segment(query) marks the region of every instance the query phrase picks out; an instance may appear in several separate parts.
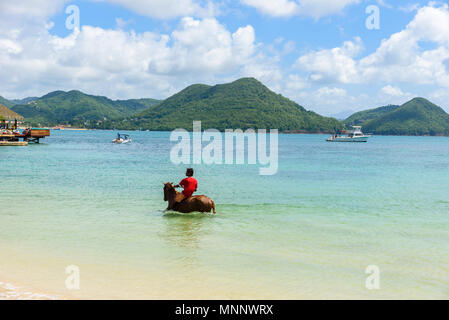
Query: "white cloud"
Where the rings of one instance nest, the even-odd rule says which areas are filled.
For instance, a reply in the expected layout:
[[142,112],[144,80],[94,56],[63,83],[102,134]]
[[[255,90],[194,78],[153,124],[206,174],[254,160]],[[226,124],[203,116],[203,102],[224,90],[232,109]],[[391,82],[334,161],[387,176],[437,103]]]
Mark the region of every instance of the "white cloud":
[[125,20],[122,18],[119,17],[115,19],[117,27],[117,28],[122,29],[126,27],[126,26],[132,22],[132,20],[131,19],[127,20]]
[[406,102],[417,96],[417,95],[412,93],[403,91],[400,87],[391,85],[386,85],[380,89],[378,94],[376,98],[373,98],[378,102],[378,106],[392,104],[401,105]]
[[382,93],[388,96],[396,97],[400,97],[404,96],[404,93],[399,87],[388,85],[384,87],[381,90]]
[[251,60],[244,64],[240,71],[239,76],[248,77],[254,77],[261,81],[271,89],[278,92],[281,90],[283,83],[283,74],[279,66],[277,57],[269,57],[264,54],[259,52],[258,54],[254,56]]
[[310,83],[305,79],[295,74],[290,74],[287,79],[286,84],[286,89],[290,91],[300,91],[306,88],[310,87]]
[[[405,29],[392,35],[381,43],[378,49],[373,53],[361,59],[355,58],[362,47],[361,41],[351,42],[345,42],[342,47],[311,52],[298,58],[296,66],[310,73],[310,78],[315,81],[325,81],[349,84],[347,83],[397,82],[421,84],[435,84],[449,87],[449,75],[445,64],[449,57],[449,10],[447,4],[439,7],[428,6],[420,9],[414,18]],[[437,47],[428,49],[422,47],[423,42],[432,43]]]
[[16,33],[0,34],[0,67],[3,73],[9,75],[0,79],[1,94],[12,98],[46,93],[58,89],[68,90],[76,88],[91,93],[119,97],[164,97],[194,82],[214,82],[217,76],[233,73],[237,75],[244,66],[253,64],[252,59],[256,47],[254,30],[250,25],[239,28],[233,33],[229,31],[215,19],[205,19],[183,18],[176,29],[171,34],[143,33],[127,32],[121,29],[111,30],[88,26],[66,37],[54,36],[42,25],[25,33],[20,30]]
[[384,0],[377,0],[377,3],[381,6],[391,9],[392,7],[392,5],[391,5]]
[[398,8],[400,11],[409,12],[417,11],[420,7],[419,3],[410,3],[404,6],[401,6]]
[[18,54],[22,51],[22,47],[20,45],[9,39],[0,39],[0,48],[9,54]]
[[390,4],[386,2],[388,1],[382,0],[377,0],[377,2],[380,6],[390,9],[394,7]]
[[359,2],[359,0],[240,0],[245,4],[255,8],[265,14],[276,17],[288,17],[298,15],[303,15],[318,18],[339,13],[346,7]]
[[66,4],[70,0],[30,0],[10,1],[6,1],[2,0],[0,3],[0,16],[4,18],[13,16],[14,17],[28,18],[33,17],[46,18],[57,12],[61,10],[65,2]]
[[[188,0],[89,0],[95,2],[107,2],[122,6],[138,14],[159,19],[169,19],[187,16],[204,17],[212,17],[218,13],[218,6],[212,1]],[[30,19],[45,19],[50,17],[56,13],[62,11],[64,5],[70,3],[72,0],[22,0],[18,1],[0,0],[0,18],[4,19],[13,20],[19,19],[22,24],[25,20],[28,24]]]
[[282,0],[241,0],[245,4],[254,7],[261,11],[262,13],[274,16],[290,16],[295,15],[299,13],[299,5],[296,1]]
[[222,25],[216,19],[210,19],[198,20],[188,17],[182,19],[179,28],[172,33],[171,38],[174,42],[173,46],[169,49],[165,48],[161,54],[157,59],[150,59],[149,64],[149,72],[170,74],[188,72],[204,71],[211,72],[227,72],[246,62],[246,59],[251,56],[254,50],[254,42],[255,38],[254,29],[250,26],[239,28],[236,32],[232,34]]
[[[443,64],[445,60],[449,58],[449,13],[448,6],[446,5],[438,8],[434,7],[425,7],[420,9],[417,13],[413,21],[409,23],[405,29],[393,35],[388,39],[384,40],[376,52],[362,59],[359,63],[359,69],[365,79],[382,79],[389,82],[410,82],[424,84],[430,84],[434,83],[445,86],[449,86],[449,77]],[[435,44],[437,48],[425,50],[421,46],[421,42],[430,42]]]
[[316,94],[320,96],[321,97],[332,98],[341,97],[345,97],[347,94],[346,90],[341,88],[336,88],[322,87],[316,91]]
[[[66,0],[55,0],[51,6],[48,1],[39,0],[40,7],[30,13],[28,9],[34,7],[34,1],[0,2],[0,34],[0,68],[7,77],[0,78],[0,94],[10,98],[39,95],[58,89],[66,90],[79,89],[89,93],[105,95],[115,98],[146,97],[163,98],[193,83],[201,82],[210,84],[230,81],[242,76],[254,76],[272,89],[294,99],[306,107],[325,114],[334,113],[340,110],[372,107],[390,103],[405,102],[410,95],[399,82],[435,84],[434,98],[437,103],[447,101],[446,89],[438,90],[438,85],[449,87],[449,10],[447,6],[421,8],[405,29],[382,41],[375,52],[363,57],[364,48],[362,40],[357,38],[344,42],[340,47],[306,52],[295,61],[295,71],[282,67],[283,56],[295,51],[295,44],[282,38],[277,38],[271,46],[257,43],[254,28],[249,25],[231,30],[208,14],[214,10],[203,1],[196,0],[176,2],[184,10],[172,9],[175,1],[131,1],[111,0],[141,14],[162,19],[175,17],[189,11],[193,17],[181,18],[175,30],[161,34],[154,32],[135,33],[122,30],[127,21],[117,20],[117,29],[113,30],[85,26],[78,32],[66,37],[54,36],[49,32],[53,23],[48,20],[55,12],[62,11]],[[258,1],[260,10],[275,16],[304,15],[319,17],[338,12],[353,1],[316,1]],[[372,84],[380,85],[368,96],[349,86],[340,89],[340,84],[366,84],[365,89]],[[303,11],[314,6],[315,10]]]
[[205,6],[202,6],[197,0],[96,0],[99,1],[107,1],[111,3],[120,5],[137,13],[143,15],[154,18],[163,19],[168,19],[186,16],[207,17],[213,16],[217,12],[217,7],[209,0]]
[[298,58],[295,64],[297,68],[311,72],[310,76],[313,81],[330,82],[351,83],[358,73],[355,60],[354,59],[363,49],[361,38],[356,38],[354,42],[350,41],[345,42],[342,47],[325,50],[313,51]]
[[359,101],[354,97],[348,94],[346,90],[342,88],[336,87],[331,87],[325,86],[315,90],[309,91],[304,91],[296,98],[302,102],[300,104],[307,108],[311,108],[315,111],[320,113],[329,115],[342,110],[345,109],[358,107]]
[[33,33],[40,28],[49,29],[54,25],[50,22],[47,23],[47,19],[58,12],[62,11],[64,4],[69,2],[71,0],[28,0],[14,1],[0,0],[0,35],[7,35],[10,37],[20,37],[20,33]]
[[447,89],[438,89],[432,92],[431,92],[429,96],[432,102],[438,105],[444,109],[447,111],[445,112],[449,112],[449,93]]

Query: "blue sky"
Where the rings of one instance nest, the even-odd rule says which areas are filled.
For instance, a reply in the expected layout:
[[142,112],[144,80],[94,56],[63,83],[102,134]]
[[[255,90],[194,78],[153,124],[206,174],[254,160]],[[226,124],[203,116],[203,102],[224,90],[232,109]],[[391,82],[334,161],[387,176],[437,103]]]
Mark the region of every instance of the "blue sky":
[[[449,10],[446,3],[410,0],[241,0],[237,1],[161,0],[24,0],[0,4],[0,66],[7,76],[0,80],[0,95],[10,98],[42,95],[50,91],[78,89],[88,93],[123,99],[144,97],[165,98],[193,83],[213,84],[227,82],[246,76],[256,77],[270,88],[310,109],[326,115],[336,115],[388,104],[401,104],[416,96],[424,96],[449,111]],[[365,22],[370,16],[365,10],[370,6],[379,12],[378,29],[368,29]],[[79,12],[79,28],[67,28],[66,21],[74,11],[66,12],[67,7],[74,5]]]

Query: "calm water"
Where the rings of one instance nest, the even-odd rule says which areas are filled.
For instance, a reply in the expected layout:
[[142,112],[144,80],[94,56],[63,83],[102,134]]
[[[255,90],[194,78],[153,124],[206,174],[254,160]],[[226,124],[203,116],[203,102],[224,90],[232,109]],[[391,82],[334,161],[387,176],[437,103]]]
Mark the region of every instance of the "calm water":
[[[168,158],[171,149],[168,132],[131,132],[134,143],[127,145],[110,144],[116,133],[109,131],[54,131],[44,144],[25,147],[1,147],[0,152],[0,281],[17,284],[30,290],[77,298],[445,298],[449,297],[449,137],[375,137],[366,144],[348,144],[326,143],[324,135],[279,135],[279,172],[273,176],[260,176],[255,165],[208,165],[195,166],[199,187],[198,193],[210,195],[217,205],[217,215],[164,213],[162,182],[178,182],[183,176],[186,167],[173,165]],[[65,268],[69,265],[80,266],[81,290],[70,291],[65,288]],[[365,289],[367,265],[377,265],[380,270],[380,290]]]

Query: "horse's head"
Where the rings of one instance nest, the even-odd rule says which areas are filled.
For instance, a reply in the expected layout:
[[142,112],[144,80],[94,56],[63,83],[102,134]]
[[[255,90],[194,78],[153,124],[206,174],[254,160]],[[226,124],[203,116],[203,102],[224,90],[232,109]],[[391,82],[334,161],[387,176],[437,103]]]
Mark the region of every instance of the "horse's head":
[[164,201],[168,201],[170,193],[173,193],[173,191],[176,191],[172,183],[166,182],[168,183],[163,183],[164,185]]

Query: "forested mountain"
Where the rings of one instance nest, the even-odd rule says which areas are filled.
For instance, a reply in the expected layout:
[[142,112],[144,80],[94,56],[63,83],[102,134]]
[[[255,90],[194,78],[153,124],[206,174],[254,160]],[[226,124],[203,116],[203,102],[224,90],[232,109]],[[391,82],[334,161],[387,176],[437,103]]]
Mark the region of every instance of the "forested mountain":
[[[231,83],[215,85],[195,84],[188,87],[163,101],[151,99],[112,100],[106,97],[90,95],[77,91],[56,91],[39,98],[32,97],[21,100],[8,100],[0,97],[0,103],[25,117],[25,121],[30,125],[49,126],[60,124],[91,128],[114,129],[172,130],[178,128],[192,129],[193,120],[201,120],[203,129],[215,128],[220,130],[242,128],[278,129],[282,132],[330,132],[354,125],[362,125],[364,132],[388,135],[449,135],[449,115],[441,108],[423,98],[416,98],[400,106],[390,105],[355,113],[342,122],[332,118],[321,116],[274,92],[254,78],[242,78]],[[13,101],[20,101],[24,104],[14,105]]]
[[13,105],[13,103],[9,100],[1,96],[0,97],[0,105],[2,105],[8,108],[11,108]]
[[388,106],[356,113],[343,122],[347,125],[358,124],[363,125],[364,132],[371,132],[375,134],[388,135],[449,135],[449,115],[442,108],[423,98],[415,98],[410,101],[400,106]]
[[52,92],[26,104],[12,106],[12,110],[24,116],[27,122],[34,124],[49,126],[59,124],[69,124],[77,126],[90,126],[100,121],[126,117],[151,106],[158,103],[158,100],[150,99],[114,100],[104,97],[85,94],[79,91],[74,90],[69,92],[59,91]]
[[311,111],[308,111],[296,103],[270,90],[255,78],[243,78],[231,83],[212,86],[197,84],[190,86],[153,107],[136,114],[129,118],[104,124],[108,127],[123,128],[137,128],[155,130],[172,130],[176,128],[191,129],[193,120],[201,120],[203,129],[214,128],[219,130],[241,128],[241,129],[252,128],[278,129],[282,131],[299,132],[330,132],[342,127],[341,123],[335,119],[321,116]]
[[374,119],[376,119],[395,110],[401,106],[395,105],[387,105],[389,106],[385,106],[373,109],[366,110],[355,113],[343,121],[345,125],[349,126],[354,125],[363,125],[368,122]]

